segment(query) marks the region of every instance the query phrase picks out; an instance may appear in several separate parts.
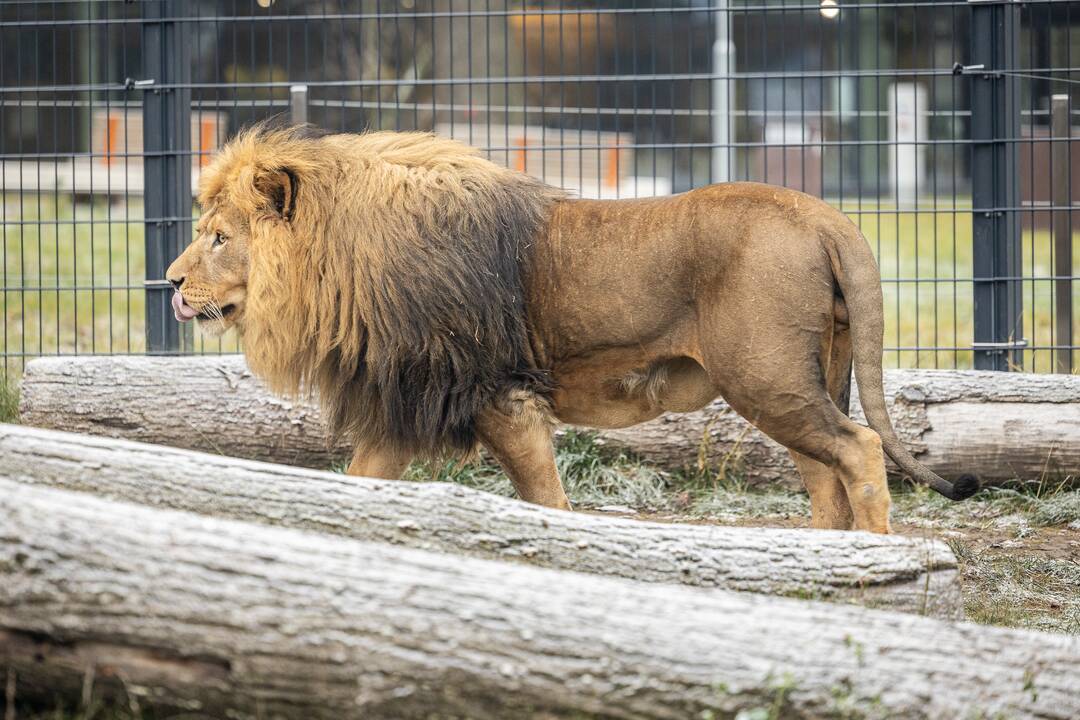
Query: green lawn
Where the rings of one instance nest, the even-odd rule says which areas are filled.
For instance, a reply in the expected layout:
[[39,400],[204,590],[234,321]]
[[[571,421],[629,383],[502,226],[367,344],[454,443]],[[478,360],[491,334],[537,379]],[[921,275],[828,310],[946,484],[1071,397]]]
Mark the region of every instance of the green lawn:
[[3,267],[3,353],[140,352],[144,349],[144,237],[141,206],[133,210],[131,221],[125,221],[124,209],[112,209],[104,202],[72,204],[69,197],[38,201],[32,196],[24,199],[22,208],[8,196],[6,221],[21,221],[21,224],[4,224]]
[[[968,345],[973,337],[972,256],[972,215],[962,204],[957,212],[897,212],[886,205],[877,206],[863,201],[860,213],[852,213],[878,258],[883,281],[886,347],[948,347]],[[1050,346],[1057,341],[1052,336],[1054,282],[1048,280],[1022,281],[1024,335],[1030,346]],[[886,351],[886,367],[916,367],[971,368],[973,361],[972,351]],[[1045,230],[1027,231],[1022,234],[1022,276],[1029,278],[1052,276],[1052,234]],[[1048,373],[1052,368],[1051,350],[1028,350],[1024,352],[1022,369]],[[1080,335],[1080,282],[1075,282],[1072,294],[1074,312],[1073,337]],[[1072,239],[1074,257],[1080,257],[1080,231]],[[856,205],[849,201],[840,206],[846,211],[855,211]],[[1080,368],[1080,357],[1074,358],[1074,371]],[[881,210],[880,216],[868,211]],[[950,282],[925,282],[936,279]]]
[[[23,354],[142,352],[145,348],[144,233],[140,201],[110,206],[104,201],[74,205],[69,197],[7,195],[0,220],[4,231],[0,279],[3,289],[0,352],[6,359],[3,375],[20,374]],[[886,347],[948,347],[969,344],[973,334],[971,215],[965,208],[955,212],[898,212],[887,205],[848,201],[841,205],[861,227],[879,259],[884,282]],[[1031,345],[1051,345],[1052,287],[1051,281],[1024,281],[1024,334]],[[887,367],[971,367],[971,351],[886,351],[885,362]],[[1034,277],[1051,275],[1051,236],[1044,230],[1023,234],[1024,275]],[[1051,352],[1043,350],[1024,353],[1024,369],[1046,372],[1051,368]],[[214,352],[236,350],[235,338],[223,341],[196,339],[196,348]],[[1080,283],[1073,284],[1074,307],[1080,305]],[[1080,235],[1074,235],[1074,253],[1080,256]],[[1080,332],[1080,310],[1074,323],[1074,333]],[[925,282],[943,278],[950,282]]]
[[[19,196],[8,195],[0,220],[4,233],[0,270],[0,285],[3,289],[0,305],[0,356],[5,356],[5,369],[0,375],[20,375],[23,357],[45,354],[140,353],[145,351],[145,252],[142,202],[110,206],[105,200],[75,204],[67,197],[25,196],[20,207]],[[196,348],[207,352],[236,351],[235,339],[213,340],[196,339]]]

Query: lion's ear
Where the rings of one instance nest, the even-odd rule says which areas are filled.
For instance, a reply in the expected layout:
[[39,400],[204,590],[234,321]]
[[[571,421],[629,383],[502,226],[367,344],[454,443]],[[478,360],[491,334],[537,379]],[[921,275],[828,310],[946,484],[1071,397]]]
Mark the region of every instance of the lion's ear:
[[295,202],[298,185],[297,177],[291,170],[284,168],[262,174],[256,178],[255,185],[256,189],[267,201],[270,206],[283,220],[290,221],[295,210]]

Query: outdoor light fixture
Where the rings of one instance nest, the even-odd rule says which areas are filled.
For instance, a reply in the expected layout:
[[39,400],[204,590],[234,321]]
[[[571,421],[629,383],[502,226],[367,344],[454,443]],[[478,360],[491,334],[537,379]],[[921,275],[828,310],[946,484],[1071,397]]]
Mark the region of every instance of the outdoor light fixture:
[[836,0],[821,0],[820,5],[820,12],[823,17],[830,20],[836,18],[839,13],[839,8]]
[[274,4],[275,0],[257,0],[258,5],[263,8],[268,8]]

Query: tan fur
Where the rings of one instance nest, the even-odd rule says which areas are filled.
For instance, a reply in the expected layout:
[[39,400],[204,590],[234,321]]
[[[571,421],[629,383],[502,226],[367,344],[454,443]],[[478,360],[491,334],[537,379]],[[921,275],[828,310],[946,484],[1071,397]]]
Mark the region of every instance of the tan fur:
[[[310,138],[294,130],[255,129],[230,143],[203,175],[200,236],[169,271],[183,293],[232,311],[209,325],[240,328],[249,365],[279,393],[316,391],[335,428],[352,433],[358,449],[350,471],[394,478],[415,453],[468,452],[478,438],[500,460],[524,499],[568,508],[551,451],[551,419],[595,427],[627,426],[670,411],[692,411],[722,394],[735,409],[792,451],[811,493],[815,526],[889,531],[883,449],[909,473],[952,497],[965,495],[918,464],[895,440],[881,391],[881,288],[873,258],[859,232],[841,213],[802,193],[747,182],[713,186],[669,198],[629,201],[574,201],[519,173],[494,165],[459,143],[423,134],[378,133]],[[845,416],[853,361],[872,432],[857,426]],[[211,241],[222,229],[231,239],[223,246]]]

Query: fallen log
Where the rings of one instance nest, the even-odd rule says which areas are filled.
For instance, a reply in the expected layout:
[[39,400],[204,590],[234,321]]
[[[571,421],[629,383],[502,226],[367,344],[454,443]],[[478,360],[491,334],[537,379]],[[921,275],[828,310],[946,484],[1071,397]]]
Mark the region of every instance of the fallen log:
[[[1080,475],[1080,376],[1050,375],[981,371],[927,370],[891,370],[884,373],[886,401],[898,437],[918,459],[942,477],[953,478],[972,472],[988,485]],[[798,487],[798,476],[786,450],[745,422],[720,399],[700,412],[669,414],[635,427],[605,431],[601,440],[612,447],[629,450],[656,464],[671,468],[685,467],[732,468],[754,485],[780,483]],[[853,420],[866,425],[855,385],[850,407]],[[899,469],[888,459],[886,469],[895,474]]]
[[[350,447],[328,443],[317,409],[311,403],[287,401],[270,395],[248,370],[240,356],[166,358],[109,356],[76,358],[43,358],[28,363],[22,384],[21,419],[24,424],[174,446],[267,461],[324,468],[348,458]],[[972,472],[989,484],[1018,479],[1033,480],[1056,475],[1080,475],[1080,377],[970,371],[903,370],[886,372],[886,392],[897,433],[921,461],[946,478]],[[747,424],[720,399],[701,411],[664,417],[635,427],[600,432],[602,443],[631,451],[670,470],[692,467],[735,469],[751,484],[782,483],[796,487],[799,481],[786,451]],[[853,416],[862,419],[857,399],[852,404]]]
[[143,707],[184,710],[208,715],[298,718],[557,717],[654,718],[725,717],[763,707],[783,717],[857,716],[901,718],[973,717],[1072,718],[1080,715],[1075,670],[1080,662],[1080,638],[947,622],[912,615],[805,601],[635,582],[420,551],[109,501],[83,494],[0,481],[0,662],[15,676],[18,698],[71,696],[91,685],[100,693],[126,693]]
[[20,389],[20,421],[25,425],[159,444],[238,457],[325,469],[350,457],[351,449],[343,444],[330,446],[317,407],[309,402],[292,402],[269,393],[247,368],[241,355],[176,357],[104,356],[81,358],[41,358],[27,363]]
[[176,449],[0,424],[0,476],[22,483],[92,493],[103,497],[195,513],[420,548],[647,581],[836,600],[950,617],[962,612],[956,562],[953,552],[940,541],[923,538],[826,531],[665,524],[551,510],[450,484],[376,480],[214,456]]

